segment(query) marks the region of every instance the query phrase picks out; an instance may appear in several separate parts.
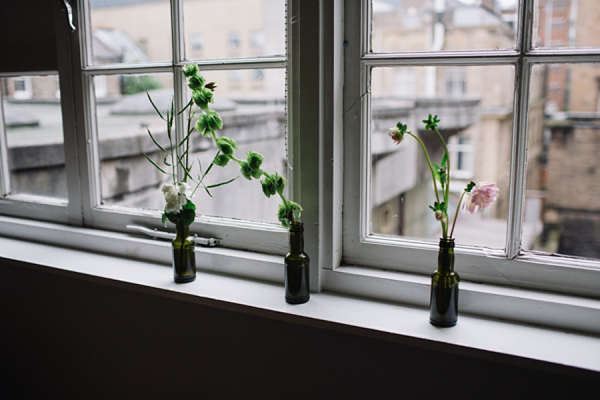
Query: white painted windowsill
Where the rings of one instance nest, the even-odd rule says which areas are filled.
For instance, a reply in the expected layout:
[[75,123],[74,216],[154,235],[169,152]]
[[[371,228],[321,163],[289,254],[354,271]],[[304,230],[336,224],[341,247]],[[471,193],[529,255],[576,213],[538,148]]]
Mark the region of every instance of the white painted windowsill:
[[[327,293],[312,293],[309,303],[291,306],[285,303],[283,285],[199,271],[196,281],[188,284],[175,284],[172,280],[172,271],[168,265],[119,257],[0,237],[0,258],[24,267],[37,269],[101,283],[207,305],[290,322],[404,343],[431,349],[488,358],[497,358],[500,362],[535,363],[536,368],[553,368],[574,367],[573,373],[600,373],[600,337],[469,316],[461,315],[457,326],[450,328],[436,328],[429,324],[428,312],[424,309]],[[280,257],[263,255],[276,265]]]

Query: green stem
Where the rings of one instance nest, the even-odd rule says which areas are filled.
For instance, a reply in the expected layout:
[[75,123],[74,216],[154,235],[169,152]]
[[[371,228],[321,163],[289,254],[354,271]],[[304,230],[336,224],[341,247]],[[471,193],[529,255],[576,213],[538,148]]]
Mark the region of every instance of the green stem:
[[444,201],[446,205],[446,209],[447,208],[449,196],[450,173],[450,159],[447,146],[442,136],[436,126],[435,129],[434,129],[438,136],[443,146],[446,157],[446,182],[444,194]]
[[410,132],[405,132],[417,140],[420,145],[421,146],[428,165],[432,176],[433,183],[435,196],[436,196],[436,200],[438,204],[440,203],[439,198],[436,181],[435,177],[435,173],[429,157],[424,144],[419,138]]
[[464,191],[462,193],[457,206],[453,220],[452,227],[450,233],[450,238],[452,238],[455,226],[459,212],[461,203],[465,194],[468,192]]

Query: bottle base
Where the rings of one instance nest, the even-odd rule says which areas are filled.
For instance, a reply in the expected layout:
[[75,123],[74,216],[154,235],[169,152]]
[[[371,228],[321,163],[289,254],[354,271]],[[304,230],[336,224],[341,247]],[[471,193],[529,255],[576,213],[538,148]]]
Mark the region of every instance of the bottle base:
[[303,304],[308,302],[310,298],[310,296],[306,298],[290,298],[286,297],[285,299],[288,304],[296,305],[299,304]]
[[197,276],[192,276],[194,277],[179,278],[175,278],[174,281],[176,283],[189,283],[195,281],[196,277]]
[[452,327],[456,325],[457,324],[457,320],[451,321],[438,321],[431,319],[430,318],[430,323],[435,326],[440,327]]

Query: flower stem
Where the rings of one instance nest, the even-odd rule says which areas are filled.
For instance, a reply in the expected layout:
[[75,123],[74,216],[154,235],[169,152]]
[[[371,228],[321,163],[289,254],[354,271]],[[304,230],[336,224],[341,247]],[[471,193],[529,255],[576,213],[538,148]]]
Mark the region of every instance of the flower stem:
[[424,144],[417,136],[410,132],[405,132],[417,140],[420,145],[421,146],[428,165],[432,176],[434,191],[438,204],[440,203],[439,198],[436,181],[435,177],[435,173],[429,157]]
[[450,238],[452,238],[455,226],[459,212],[461,203],[465,194],[468,193],[465,191],[464,190],[459,199],[453,220],[452,227],[450,233]]
[[437,127],[434,128],[436,129],[434,129],[438,136],[443,146],[446,157],[446,181],[444,193],[444,201],[446,205],[446,209],[447,208],[449,197],[450,172],[450,159],[447,146],[442,136]]

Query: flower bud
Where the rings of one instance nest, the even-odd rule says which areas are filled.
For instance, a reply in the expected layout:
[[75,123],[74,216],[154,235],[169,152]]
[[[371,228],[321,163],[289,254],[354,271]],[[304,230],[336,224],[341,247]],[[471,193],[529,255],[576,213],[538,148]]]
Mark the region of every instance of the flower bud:
[[195,64],[190,64],[186,66],[183,70],[183,73],[186,78],[188,78],[195,75],[199,73],[199,70],[197,64],[193,63]]
[[241,166],[240,170],[242,175],[248,180],[252,180],[252,172],[247,162],[245,161],[244,160],[241,164]]
[[224,154],[220,154],[216,156],[213,161],[214,164],[220,167],[225,167],[228,163],[230,159],[230,158],[228,155]]
[[202,89],[204,85],[205,81],[204,77],[198,74],[189,77],[188,80],[188,86],[191,90],[196,91]]

